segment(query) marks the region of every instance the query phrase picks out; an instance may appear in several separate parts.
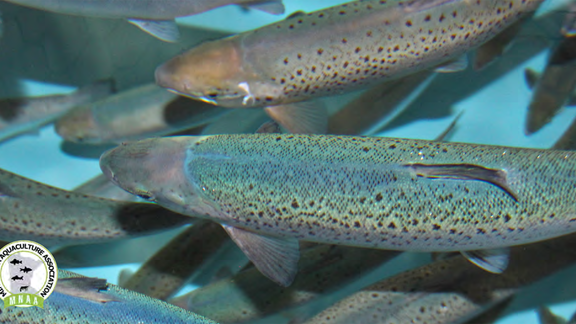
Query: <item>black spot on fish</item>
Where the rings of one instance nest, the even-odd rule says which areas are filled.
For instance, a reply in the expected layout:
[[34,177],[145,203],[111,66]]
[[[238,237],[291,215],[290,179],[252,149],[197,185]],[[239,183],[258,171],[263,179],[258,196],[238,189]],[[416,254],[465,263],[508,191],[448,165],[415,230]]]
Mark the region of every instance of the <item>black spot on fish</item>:
[[388,226],[388,228],[392,229],[396,229],[397,228],[394,222],[391,222]]
[[21,112],[21,108],[26,102],[22,99],[8,99],[0,101],[0,118],[6,121],[11,121],[15,119],[19,116]]

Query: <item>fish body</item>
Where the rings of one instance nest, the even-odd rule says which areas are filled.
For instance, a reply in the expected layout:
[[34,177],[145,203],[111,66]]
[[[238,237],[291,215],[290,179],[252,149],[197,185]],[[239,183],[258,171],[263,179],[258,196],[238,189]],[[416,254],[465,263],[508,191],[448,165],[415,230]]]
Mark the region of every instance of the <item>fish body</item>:
[[57,133],[67,141],[96,144],[109,143],[120,143],[124,141],[140,139],[157,136],[163,136],[204,125],[214,120],[229,110],[221,108],[215,108],[211,105],[179,96],[153,84],[149,84],[128,90],[98,101],[77,107],[58,120],[55,126]]
[[348,285],[399,254],[395,251],[389,251],[362,249],[330,245],[318,245],[304,251],[300,266],[302,270],[293,284],[288,288],[281,287],[268,280],[262,280],[262,275],[254,268],[243,271],[228,279],[224,279],[173,299],[169,302],[191,311],[208,317],[222,324],[233,323],[250,323],[268,318],[273,315],[281,313],[286,317],[303,317],[304,313],[313,314],[318,311],[318,301],[328,298],[335,300],[333,296],[343,286]]
[[564,37],[552,50],[550,54],[544,71],[534,86],[532,97],[528,109],[525,127],[525,133],[529,135],[536,132],[546,125],[571,98],[576,87],[576,39],[573,37]]
[[[473,262],[491,272],[500,273],[506,268],[506,247],[544,240],[576,231],[575,152],[529,149],[406,139],[319,135],[248,134],[157,138],[124,144],[102,155],[100,165],[104,174],[121,188],[182,214],[208,218],[220,223],[258,269],[281,285],[289,285],[297,270],[299,240],[340,245],[421,252],[461,251]],[[476,252],[492,254],[487,262],[485,256],[475,257]]]
[[530,0],[515,2],[496,0],[477,1],[463,0],[438,0],[392,1],[367,0],[353,2],[305,14],[297,14],[288,19],[230,37],[204,43],[189,50],[158,67],[155,72],[157,84],[181,94],[227,107],[266,107],[308,100],[312,98],[338,94],[439,66],[461,58],[465,53],[489,40],[525,14],[535,10],[544,0]]
[[48,323],[72,323],[76,324],[109,323],[127,324],[142,323],[217,324],[208,319],[169,304],[117,286],[109,284],[99,285],[87,287],[86,280],[89,284],[98,280],[91,278],[82,277],[74,273],[58,269],[58,281],[54,292],[45,300],[44,309],[36,307],[20,308],[16,307],[2,308],[0,315],[0,322],[5,323],[33,324]]
[[[313,242],[416,251],[456,251],[491,248],[528,243],[569,233],[576,227],[575,152],[529,149],[405,139],[317,135],[248,134],[152,139],[126,144],[105,153],[101,159],[101,166],[105,174],[121,187],[130,192],[146,196],[166,207],[185,214],[204,216],[225,224],[272,236],[289,237]],[[506,173],[503,182],[476,181],[485,168]],[[469,176],[455,174],[458,166],[480,166],[464,170]]]
[[197,14],[223,6],[235,4],[244,5],[272,2],[275,1],[241,0],[134,0],[28,0],[4,0],[7,2],[52,12],[74,15],[91,17],[112,18],[135,18],[155,20],[170,20],[178,17],[182,17]]
[[[571,235],[553,240],[512,248],[510,266],[504,274],[496,275],[485,272],[458,256],[432,263],[391,277],[369,286],[331,306],[305,322],[307,324],[358,324],[362,323],[399,324],[452,324],[463,323],[488,310],[496,304],[512,297],[523,288],[556,272],[573,264],[576,260],[576,255],[568,251],[575,242],[576,236]],[[477,320],[469,323],[486,323]]]
[[54,95],[24,98],[14,98],[0,99],[0,142],[25,133],[36,132],[43,126],[52,122],[76,106],[82,104],[98,100],[109,95],[114,92],[114,85],[112,81],[108,80],[103,80],[81,88],[70,94],[64,95]]
[[53,246],[59,244],[78,244],[102,242],[124,239],[150,234],[177,227],[189,223],[190,218],[179,215],[152,204],[123,202],[100,198],[56,188],[24,178],[4,170],[0,170],[0,236],[3,240],[10,241],[26,239],[35,241],[47,246]]
[[48,0],[4,0],[12,3],[42,10],[58,13],[88,17],[111,18],[124,18],[142,30],[161,40],[168,42],[175,42],[179,40],[180,34],[174,18],[197,14],[220,7],[233,4],[243,5],[274,14],[284,14],[284,6],[281,0],[164,0]]

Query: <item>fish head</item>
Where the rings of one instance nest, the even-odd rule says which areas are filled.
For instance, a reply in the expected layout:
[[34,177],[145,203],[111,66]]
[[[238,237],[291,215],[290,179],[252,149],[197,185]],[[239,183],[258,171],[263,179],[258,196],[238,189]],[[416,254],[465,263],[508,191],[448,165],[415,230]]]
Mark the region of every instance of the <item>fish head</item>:
[[81,143],[94,142],[101,138],[101,133],[92,113],[90,109],[83,109],[80,107],[72,111],[58,120],[55,124],[55,131],[65,140],[70,142]]
[[155,202],[160,205],[175,212],[190,216],[199,217],[209,214],[202,207],[206,205],[202,199],[198,189],[188,178],[185,168],[186,158],[188,147],[203,136],[172,136],[174,137],[153,138],[123,143],[117,147],[107,151],[100,157],[100,167],[104,175],[116,185],[128,192],[151,202]]
[[205,42],[177,56],[157,67],[155,71],[155,78],[158,85],[178,94],[213,104],[225,107],[241,107],[251,104],[250,81],[254,78],[253,73],[247,72],[249,68],[244,64],[240,48],[236,39],[233,37],[220,40]]

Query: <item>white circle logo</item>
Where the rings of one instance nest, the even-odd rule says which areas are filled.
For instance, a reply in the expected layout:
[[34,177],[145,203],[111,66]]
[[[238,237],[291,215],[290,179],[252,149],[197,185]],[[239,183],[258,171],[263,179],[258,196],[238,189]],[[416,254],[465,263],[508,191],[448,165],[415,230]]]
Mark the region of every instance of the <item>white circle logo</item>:
[[43,246],[35,242],[22,240],[9,243],[0,250],[0,297],[4,302],[4,307],[16,306],[17,307],[27,307],[36,306],[42,308],[45,299],[54,291],[57,280],[58,274],[56,262],[50,252]]

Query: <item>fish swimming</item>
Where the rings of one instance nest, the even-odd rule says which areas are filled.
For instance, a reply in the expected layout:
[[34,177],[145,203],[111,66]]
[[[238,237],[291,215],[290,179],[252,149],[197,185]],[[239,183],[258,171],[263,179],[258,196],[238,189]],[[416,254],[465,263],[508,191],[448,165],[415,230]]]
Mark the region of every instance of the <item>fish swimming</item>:
[[22,264],[22,261],[20,260],[15,259],[9,262],[14,265],[18,264]]
[[230,110],[222,108],[216,108],[209,104],[176,95],[152,83],[121,92],[98,101],[78,106],[59,119],[55,124],[55,130],[65,141],[93,144],[118,143],[158,136],[164,136],[203,125],[213,121]]
[[390,138],[318,135],[242,134],[159,138],[127,143],[104,153],[99,161],[103,173],[121,188],[179,213],[196,217],[206,217],[222,224],[232,238],[263,273],[284,285],[290,284],[297,269],[298,240],[363,247],[424,252],[461,251],[472,261],[490,271],[499,273],[507,266],[506,247],[544,240],[576,231],[576,173],[576,152],[513,148],[509,147]]
[[432,0],[398,1],[365,0],[352,2],[305,14],[296,14],[285,20],[233,36],[201,44],[159,66],[155,72],[156,83],[177,93],[224,107],[264,107],[282,126],[309,118],[301,115],[305,110],[295,110],[296,103],[319,97],[334,95],[373,85],[427,69],[448,72],[463,70],[466,66],[465,54],[489,40],[526,14],[535,11],[544,0],[507,1],[499,0],[472,1],[466,0]]
[[120,285],[125,288],[136,291],[157,299],[165,300],[179,291],[199,268],[212,257],[215,252],[229,241],[228,237],[218,224],[206,221],[200,221],[190,227],[172,240],[141,266],[138,271],[129,277],[125,283]]
[[[576,235],[571,235],[560,238],[511,249],[511,259],[510,266],[503,274],[497,275],[482,271],[459,256],[437,261],[427,265],[392,276],[369,286],[333,305],[303,323],[308,324],[358,324],[362,323],[397,324],[447,324],[462,323],[515,295],[523,288],[574,264],[576,256],[568,250],[576,241]],[[486,323],[478,320],[469,323]]]
[[177,41],[180,35],[174,19],[178,17],[190,16],[220,7],[235,4],[247,6],[274,14],[284,14],[284,6],[281,0],[166,0],[162,1],[152,0],[38,0],[4,0],[4,1],[37,9],[58,13],[89,17],[112,18],[126,19],[144,31],[164,41],[171,42]]
[[103,279],[82,277],[74,273],[58,269],[58,281],[52,294],[44,301],[44,309],[36,307],[21,308],[17,307],[7,307],[1,306],[0,323],[27,323],[31,324],[50,323],[76,324],[81,323],[110,323],[125,324],[144,323],[217,324],[211,320],[169,304],[123,288],[108,283]]
[[22,272],[27,273],[32,271],[32,269],[27,267],[23,267],[25,268],[20,268],[20,272]]
[[114,82],[111,80],[102,80],[78,89],[70,94],[60,95],[52,95],[35,97],[13,98],[0,99],[0,142],[25,133],[38,132],[38,129],[54,121],[75,106],[98,100],[107,96],[114,92]]
[[[327,298],[335,301],[334,292],[366,275],[379,266],[400,254],[396,251],[391,251],[351,248],[343,246],[325,245],[318,245],[304,251],[300,265],[301,271],[292,285],[288,288],[281,287],[268,280],[263,280],[262,276],[256,268],[245,270],[228,279],[221,280],[212,284],[197,289],[187,294],[173,298],[170,302],[183,308],[210,318],[222,324],[235,323],[251,323],[257,320],[264,320],[275,314],[282,313],[284,317],[292,316],[301,317],[306,313],[314,313],[318,311],[317,303],[324,304]],[[353,283],[358,288],[363,286],[358,283]],[[382,276],[372,281],[378,281]],[[266,322],[272,323],[270,319]]]
[[19,276],[15,276],[11,278],[13,281],[19,280],[23,280],[23,276],[17,277]]
[[535,133],[551,121],[554,116],[566,103],[571,98],[576,86],[576,38],[572,37],[563,37],[557,45],[553,48],[548,60],[544,71],[534,86],[532,97],[528,109],[525,127],[525,133],[528,135]]
[[60,244],[80,244],[112,241],[146,235],[181,226],[190,223],[191,218],[171,212],[153,204],[141,203],[122,202],[90,196],[74,192],[59,189],[34,181],[0,169],[0,239],[7,241],[26,239],[35,241],[46,246],[52,246]]

